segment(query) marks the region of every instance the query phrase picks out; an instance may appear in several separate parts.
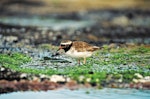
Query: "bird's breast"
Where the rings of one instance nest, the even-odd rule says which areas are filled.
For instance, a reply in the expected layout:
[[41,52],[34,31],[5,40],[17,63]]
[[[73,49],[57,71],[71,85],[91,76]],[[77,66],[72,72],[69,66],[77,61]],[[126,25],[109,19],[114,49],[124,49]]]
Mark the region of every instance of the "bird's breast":
[[83,52],[79,52],[75,50],[70,50],[66,52],[66,55],[76,58],[89,57],[92,55],[92,52],[85,51]]

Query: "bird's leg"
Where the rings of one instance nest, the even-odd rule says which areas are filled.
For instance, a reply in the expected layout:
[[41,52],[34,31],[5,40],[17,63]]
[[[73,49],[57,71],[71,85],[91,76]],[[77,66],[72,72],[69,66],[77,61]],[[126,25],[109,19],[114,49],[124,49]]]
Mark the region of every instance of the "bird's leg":
[[84,57],[84,59],[83,63],[86,64],[86,57]]
[[80,66],[80,59],[78,59],[78,63]]

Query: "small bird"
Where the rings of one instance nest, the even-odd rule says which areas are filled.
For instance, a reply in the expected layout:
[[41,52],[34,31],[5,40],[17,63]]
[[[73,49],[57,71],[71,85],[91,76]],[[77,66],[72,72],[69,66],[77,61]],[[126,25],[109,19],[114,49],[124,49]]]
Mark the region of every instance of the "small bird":
[[66,55],[73,57],[78,59],[78,63],[80,64],[80,59],[83,58],[83,60],[84,58],[83,63],[86,64],[86,58],[92,56],[93,52],[99,49],[100,49],[100,47],[91,45],[85,42],[81,41],[74,41],[68,40],[65,40],[61,41],[58,51],[61,49],[63,49],[64,50]]

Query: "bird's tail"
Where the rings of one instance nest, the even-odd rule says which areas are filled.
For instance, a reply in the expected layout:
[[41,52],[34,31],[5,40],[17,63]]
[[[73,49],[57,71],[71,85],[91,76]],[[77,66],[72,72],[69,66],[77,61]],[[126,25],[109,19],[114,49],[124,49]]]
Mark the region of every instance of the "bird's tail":
[[93,46],[93,50],[95,51],[96,50],[102,49],[101,48],[97,46]]

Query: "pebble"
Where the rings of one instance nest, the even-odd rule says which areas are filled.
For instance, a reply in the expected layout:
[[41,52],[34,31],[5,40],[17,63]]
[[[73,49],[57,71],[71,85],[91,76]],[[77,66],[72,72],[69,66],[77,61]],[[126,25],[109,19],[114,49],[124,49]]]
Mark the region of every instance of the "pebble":
[[145,76],[144,79],[148,81],[150,81],[150,76]]
[[86,81],[89,82],[91,81],[91,78],[86,78]]
[[133,74],[138,78],[141,79],[144,77],[141,75],[142,74],[137,73]]
[[36,81],[40,82],[41,80],[39,77],[33,76],[33,79],[31,80]]
[[132,82],[133,81],[135,83],[143,83],[150,82],[150,76],[146,76],[144,77],[138,73],[134,74],[139,78],[133,78]]
[[0,69],[2,71],[0,72],[5,71],[5,68],[1,67]]
[[138,83],[138,80],[134,78],[132,81],[135,83]]
[[112,23],[116,25],[125,26],[129,25],[130,20],[125,16],[117,16],[119,17],[115,17],[112,21]]
[[66,80],[63,76],[59,75],[53,75],[50,77],[50,81],[55,82],[66,82]]
[[20,78],[27,78],[27,74],[26,73],[22,73],[20,76]]
[[7,42],[11,42],[18,41],[18,37],[16,36],[5,36],[4,38]]
[[82,82],[83,81],[85,77],[82,75],[80,76],[79,77],[79,81]]

